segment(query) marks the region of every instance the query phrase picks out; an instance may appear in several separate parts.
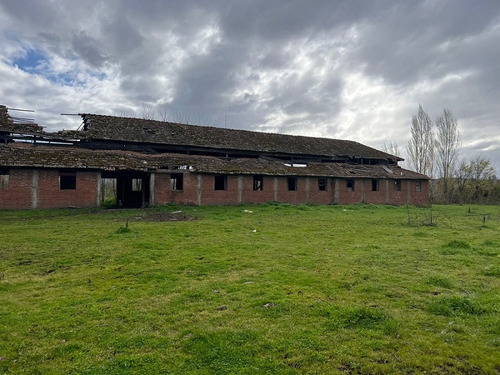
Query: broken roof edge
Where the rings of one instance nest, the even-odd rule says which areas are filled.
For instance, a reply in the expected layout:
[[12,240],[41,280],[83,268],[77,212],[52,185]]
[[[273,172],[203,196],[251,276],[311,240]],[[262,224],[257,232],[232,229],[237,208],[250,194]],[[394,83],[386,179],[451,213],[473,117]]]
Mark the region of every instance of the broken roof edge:
[[[95,141],[123,142],[129,144],[143,144],[163,146],[168,145],[174,147],[196,147],[208,150],[220,150],[224,152],[235,152],[280,153],[288,155],[317,156],[332,158],[375,160],[384,160],[390,163],[405,161],[401,157],[384,152],[356,141],[331,138],[257,131],[241,129],[230,129],[211,126],[195,125],[131,117],[125,117],[87,113],[78,113],[84,121],[84,130],[62,130],[51,132],[44,131],[42,126],[32,123],[22,124],[13,122],[6,106],[0,106],[0,131],[21,136],[32,136],[51,141],[75,142],[80,140]],[[126,120],[128,126],[132,122],[135,127],[144,132],[146,124],[154,124],[153,134],[160,129],[167,131],[166,126],[176,127],[180,128],[180,134],[172,134],[169,139],[165,134],[152,136],[146,134],[141,134],[134,136],[124,135],[116,130],[117,125],[113,123],[115,132],[111,131],[111,135],[106,133],[107,124],[99,124],[101,128],[93,134],[92,118],[103,120]]]
[[[404,159],[363,144],[357,141],[333,138],[266,132],[242,129],[223,128],[214,126],[208,126],[157,120],[86,113],[80,113],[86,128],[84,132],[88,132],[88,138],[98,140],[106,140],[111,141],[116,140],[130,142],[145,142],[142,138],[148,138],[147,143],[160,145],[169,144],[160,136],[160,141],[153,129],[147,129],[153,131],[149,135],[136,133],[136,139],[125,139],[124,134],[106,134],[109,126],[117,125],[112,121],[126,121],[126,125],[132,125],[136,127],[151,125],[162,131],[168,131],[167,126],[176,127],[184,132],[181,137],[188,138],[187,142],[181,143],[171,142],[174,144],[195,147],[203,147],[218,149],[275,152],[283,152],[289,154],[333,156],[363,159],[403,161]],[[288,151],[281,148],[262,149],[258,150],[254,147],[250,147],[248,142],[237,147],[221,147],[222,144],[227,145],[229,135],[234,135],[233,144],[239,139],[268,142],[283,146],[284,138],[295,143],[299,141],[321,143],[324,148],[326,142],[342,146],[350,145],[349,149],[354,147],[358,153],[354,152],[347,153],[339,152],[307,152],[302,152],[294,148]],[[214,142],[214,134],[216,135],[215,140],[221,143],[216,146],[199,143],[203,141],[202,137],[196,138],[196,144],[192,132],[204,133],[211,136],[210,142]],[[171,137],[180,136],[177,134],[170,134]],[[106,120],[111,121],[106,124],[101,123]],[[92,119],[97,121],[94,125]],[[364,151],[363,155],[358,152]],[[259,146],[263,147],[258,141]]]

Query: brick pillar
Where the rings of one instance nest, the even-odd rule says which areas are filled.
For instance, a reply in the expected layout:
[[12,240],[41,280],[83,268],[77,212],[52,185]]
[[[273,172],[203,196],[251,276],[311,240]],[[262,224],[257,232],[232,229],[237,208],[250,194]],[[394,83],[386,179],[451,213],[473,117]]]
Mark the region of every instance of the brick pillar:
[[36,209],[38,206],[39,192],[39,188],[38,183],[39,173],[37,169],[33,169],[32,183],[31,188],[31,204],[33,209]]
[[198,174],[197,179],[197,202],[200,207],[202,204],[202,175],[200,174]]
[[274,177],[274,188],[273,186],[274,192],[274,201],[277,202],[278,200],[278,177]]
[[155,203],[155,173],[151,173],[150,176],[150,188],[149,203],[150,205],[154,205]]
[[365,203],[366,198],[365,195],[365,180],[363,179],[358,180],[361,182],[362,198],[362,203]]
[[386,181],[386,188],[385,203],[387,204],[391,203],[390,202],[389,180],[388,179],[384,181]]
[[238,196],[238,203],[241,204],[242,202],[242,198],[243,182],[243,178],[242,176],[238,176],[237,180]]
[[97,175],[96,180],[97,187],[96,196],[96,205],[98,208],[101,204],[102,200],[102,183],[101,172],[96,172]]
[[305,182],[306,198],[306,203],[309,203],[310,195],[310,178],[308,177],[306,177]]
[[340,187],[340,183],[339,179],[334,179],[334,203],[336,204],[340,204],[340,193],[339,191]]

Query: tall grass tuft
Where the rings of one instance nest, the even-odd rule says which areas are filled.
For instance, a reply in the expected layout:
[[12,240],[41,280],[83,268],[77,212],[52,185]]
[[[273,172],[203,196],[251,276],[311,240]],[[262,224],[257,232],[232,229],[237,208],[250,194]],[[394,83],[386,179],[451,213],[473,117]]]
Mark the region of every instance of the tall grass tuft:
[[476,302],[467,297],[459,296],[444,296],[434,301],[429,304],[429,311],[436,315],[448,316],[471,315],[480,315],[486,312],[484,308],[482,307]]

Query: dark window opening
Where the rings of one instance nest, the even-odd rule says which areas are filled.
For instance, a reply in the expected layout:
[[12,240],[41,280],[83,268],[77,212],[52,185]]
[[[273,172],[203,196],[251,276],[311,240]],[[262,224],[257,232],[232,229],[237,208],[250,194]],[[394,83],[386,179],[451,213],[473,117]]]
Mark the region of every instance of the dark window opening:
[[256,191],[262,191],[263,189],[263,176],[261,175],[254,175],[253,178],[253,190]]
[[395,180],[394,182],[394,186],[396,191],[401,191],[402,183],[401,185],[401,180]]
[[420,181],[416,181],[415,185],[416,189],[417,193],[418,192],[422,191],[422,182]]
[[347,191],[354,191],[355,189],[355,183],[354,179],[347,179],[346,185],[347,189]]
[[141,191],[142,191],[142,179],[140,178],[132,178],[131,181],[132,191],[136,192]]
[[171,186],[171,190],[174,191],[183,190],[183,174],[181,173],[177,173],[175,174],[171,174],[171,178],[170,182]]
[[288,191],[297,191],[298,189],[298,179],[295,177],[288,177]]
[[9,169],[4,168],[0,168],[0,190],[7,190],[9,186]]
[[76,188],[76,171],[60,171],[59,174],[59,180],[60,190],[75,190]]
[[379,180],[372,180],[372,191],[379,191]]
[[214,181],[215,179],[214,189],[217,190],[227,190],[227,176],[225,175],[216,175]]
[[319,178],[318,181],[318,190],[321,191],[326,191],[327,189],[327,179],[325,178]]

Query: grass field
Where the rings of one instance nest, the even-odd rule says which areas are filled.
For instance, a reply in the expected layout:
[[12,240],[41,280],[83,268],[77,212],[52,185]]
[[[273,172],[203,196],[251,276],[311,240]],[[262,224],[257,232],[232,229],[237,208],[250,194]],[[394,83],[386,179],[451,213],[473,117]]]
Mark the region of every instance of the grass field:
[[[429,209],[385,206],[297,206],[270,204],[253,206],[219,207],[167,207],[144,210],[98,210],[0,211],[0,373],[57,374],[214,374],[445,373],[496,374],[500,373],[500,206],[464,206],[434,206],[432,227]],[[184,221],[147,221],[164,217],[165,211],[180,211],[196,219]]]

